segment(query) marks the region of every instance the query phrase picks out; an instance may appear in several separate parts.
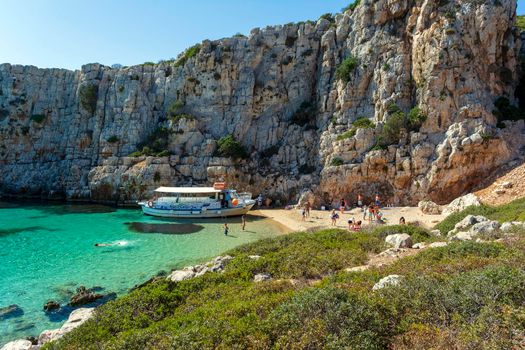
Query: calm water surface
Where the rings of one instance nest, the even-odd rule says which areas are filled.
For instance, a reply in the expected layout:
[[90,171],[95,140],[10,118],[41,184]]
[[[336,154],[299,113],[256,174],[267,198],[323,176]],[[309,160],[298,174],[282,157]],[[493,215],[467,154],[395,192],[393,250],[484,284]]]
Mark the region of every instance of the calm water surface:
[[[248,216],[247,231],[240,231],[240,218],[226,219],[230,227],[230,235],[224,237],[222,227],[224,220],[205,220],[197,221],[162,219],[144,216],[139,209],[117,209],[95,205],[53,205],[0,202],[0,307],[17,304],[24,312],[10,317],[0,317],[0,346],[11,340],[37,334],[46,329],[58,328],[71,310],[47,315],[42,308],[45,302],[51,299],[65,304],[77,286],[100,287],[104,294],[112,292],[122,295],[128,292],[131,287],[146,280],[159,272],[203,261],[241,244],[282,234],[282,229],[271,220]],[[95,243],[108,243],[112,246],[95,247]]]

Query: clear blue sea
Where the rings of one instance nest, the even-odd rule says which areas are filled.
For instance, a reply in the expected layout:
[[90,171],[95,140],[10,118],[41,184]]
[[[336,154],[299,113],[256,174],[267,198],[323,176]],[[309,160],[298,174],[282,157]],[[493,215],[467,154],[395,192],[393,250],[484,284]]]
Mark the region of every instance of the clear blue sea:
[[[32,335],[38,335],[41,331],[60,327],[71,310],[47,315],[43,310],[44,303],[50,299],[66,304],[73,291],[80,285],[103,288],[102,293],[114,292],[120,295],[127,293],[130,288],[149,279],[160,271],[165,271],[203,261],[241,244],[282,234],[282,229],[270,220],[249,216],[246,231],[241,231],[239,218],[229,218],[230,236],[223,236],[223,219],[197,221],[161,219],[144,216],[139,209],[116,209],[99,205],[43,204],[13,203],[0,202],[0,308],[13,304],[22,308],[23,313],[9,318],[0,318],[0,346],[11,340]],[[112,244],[104,247],[95,247],[96,243]]]

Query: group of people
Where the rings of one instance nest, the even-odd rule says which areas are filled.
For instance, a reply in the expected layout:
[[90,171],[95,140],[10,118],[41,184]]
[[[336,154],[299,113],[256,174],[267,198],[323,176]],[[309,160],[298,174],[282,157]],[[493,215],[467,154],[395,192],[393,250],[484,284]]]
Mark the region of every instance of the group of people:
[[[242,231],[245,231],[246,225],[246,214],[243,214],[241,217],[241,225]],[[225,236],[228,236],[229,231],[229,227],[227,223],[225,222],[223,226],[224,230],[224,232],[223,230]]]
[[[348,225],[348,229],[351,231],[359,231],[361,230],[362,222],[361,220],[357,220],[353,217],[352,217],[347,220]],[[331,223],[332,226],[337,226],[337,221],[340,217],[339,218],[339,213],[337,213],[335,209],[333,209],[330,215]]]

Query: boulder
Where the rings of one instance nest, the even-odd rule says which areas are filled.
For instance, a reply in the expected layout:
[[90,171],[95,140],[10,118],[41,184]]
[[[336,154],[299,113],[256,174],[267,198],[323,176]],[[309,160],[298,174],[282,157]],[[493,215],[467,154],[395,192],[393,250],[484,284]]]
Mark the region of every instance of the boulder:
[[511,222],[505,222],[501,225],[500,230],[504,233],[510,233],[516,230],[521,229],[525,229],[525,222],[513,221]]
[[412,239],[410,235],[406,234],[391,234],[393,235],[388,235],[385,239],[385,243],[389,244],[395,248],[408,248],[412,247]]
[[439,205],[431,201],[427,200],[423,200],[418,203],[418,207],[421,211],[422,213],[430,215],[438,215],[442,213],[442,207]]
[[464,231],[456,233],[455,234],[450,236],[449,239],[449,240],[454,241],[464,241],[471,240],[474,238],[472,234],[469,232],[462,232]]
[[59,309],[60,308],[60,304],[52,300],[50,300],[43,306],[44,311],[48,312]]
[[413,249],[424,249],[426,247],[426,243],[422,242],[418,243],[417,243],[412,246]]
[[260,274],[256,274],[254,277],[254,282],[260,282],[264,281],[271,280],[271,275],[267,273],[262,273]]
[[27,350],[31,349],[32,345],[31,341],[24,339],[20,339],[13,341],[9,342],[3,346],[0,350]]
[[401,281],[403,277],[404,276],[396,275],[390,275],[381,279],[373,286],[372,290],[378,290],[384,288],[388,286],[393,286],[398,285]]
[[434,236],[440,236],[442,235],[440,230],[436,229],[432,230],[429,232]]
[[445,207],[442,212],[445,215],[449,215],[453,213],[461,211],[466,208],[470,206],[480,206],[481,204],[478,198],[474,194],[470,193],[461,197],[459,197],[454,200]]
[[[494,232],[499,229],[500,225],[497,221],[490,220],[483,216],[477,216],[469,215],[455,225],[454,229],[448,232],[447,236],[450,238],[455,237],[460,240],[469,240],[481,234],[489,234]],[[458,236],[459,232],[461,234]]]
[[469,232],[475,236],[479,235],[480,234],[488,234],[493,233],[499,229],[500,225],[497,221],[492,221],[489,220],[481,222],[475,224],[470,228]]
[[77,288],[76,293],[71,297],[70,301],[69,306],[79,306],[91,303],[95,301],[104,297],[102,294],[95,293],[89,289],[88,289],[84,286],[79,286],[81,287]]
[[303,191],[300,196],[298,202],[298,207],[302,207],[307,203],[305,202],[309,202],[311,206],[313,206],[316,198],[313,192],[313,191],[309,190],[303,190]]
[[175,282],[179,282],[185,280],[191,279],[191,278],[195,277],[195,273],[192,268],[186,268],[182,270],[177,270],[173,271],[170,275],[167,276],[167,279],[172,281]]
[[261,256],[257,255],[250,255],[247,257],[253,260],[257,260],[261,258]]
[[14,304],[8,306],[0,308],[0,320],[3,320],[11,318],[23,316],[24,312],[18,305]]
[[38,344],[41,345],[51,341],[57,340],[67,333],[78,327],[92,317],[94,313],[95,308],[80,308],[73,311],[69,316],[67,321],[63,324],[61,328],[57,329],[50,330],[46,330],[41,333],[38,338]]

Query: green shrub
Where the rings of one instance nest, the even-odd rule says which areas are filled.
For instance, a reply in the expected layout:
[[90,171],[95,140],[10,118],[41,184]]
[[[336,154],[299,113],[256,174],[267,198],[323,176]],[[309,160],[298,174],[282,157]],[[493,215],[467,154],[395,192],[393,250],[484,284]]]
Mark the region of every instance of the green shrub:
[[337,139],[338,141],[347,139],[352,137],[356,135],[357,129],[362,129],[375,128],[375,124],[369,119],[365,117],[361,117],[357,119],[352,123],[352,128],[349,130],[340,135],[338,135]]
[[354,2],[348,5],[341,10],[343,13],[349,10],[355,10],[360,3],[360,0],[354,0]]
[[169,139],[171,132],[168,128],[164,127],[160,127],[155,129],[152,133],[148,135],[147,139],[143,142],[137,145],[137,151],[136,151],[129,155],[135,157],[142,155],[149,156],[165,156],[171,154],[167,150]]
[[42,123],[46,118],[46,116],[42,114],[35,114],[30,117],[31,122],[32,121],[38,123]]
[[180,100],[175,100],[168,106],[167,113],[168,117],[172,117],[178,114],[185,104],[184,101]]
[[307,290],[294,296],[290,301],[284,303],[273,312],[268,319],[267,327],[276,349],[346,349],[350,343],[353,349],[388,349],[388,337],[394,333],[394,326],[388,321],[392,318],[391,311],[376,302],[357,294],[350,294],[342,290],[330,287]]
[[355,136],[357,129],[355,128],[351,128],[353,129],[348,130],[342,134],[338,135],[336,139],[336,140],[340,141],[343,140],[348,139]]
[[340,166],[344,164],[344,163],[342,159],[338,157],[334,157],[334,159],[333,157],[330,163],[331,166]]
[[243,146],[237,141],[235,140],[234,135],[230,134],[224,137],[223,137],[217,141],[218,147],[218,154],[224,157],[228,157],[236,159],[243,158],[247,158],[248,155]]
[[384,123],[381,131],[378,137],[376,144],[377,147],[384,149],[390,145],[398,143],[401,137],[403,131],[409,132],[412,131],[418,131],[426,119],[426,115],[422,112],[420,108],[416,106],[411,109],[408,114],[404,113],[395,103],[391,103],[387,108],[387,112],[389,116]]
[[110,136],[107,140],[107,142],[111,143],[115,143],[119,141],[120,141],[119,137],[115,135]]
[[321,14],[320,19],[325,19],[329,21],[330,23],[334,23],[335,22],[335,18],[333,14],[331,13],[326,13],[322,15]]
[[409,130],[414,131],[418,131],[424,122],[426,121],[427,117],[421,110],[420,108],[416,106],[411,109],[408,114],[407,118],[408,126]]
[[525,16],[523,15],[519,15],[517,16],[516,17],[516,25],[521,31],[525,31]]
[[155,64],[154,62],[148,61],[146,62],[144,62],[143,65],[146,66],[154,66]]
[[98,96],[98,86],[93,84],[87,84],[81,86],[79,90],[80,106],[85,110],[91,114],[95,113]]
[[201,46],[200,44],[196,44],[187,49],[180,55],[179,56],[175,62],[174,65],[176,67],[184,66],[187,61],[191,58],[194,57],[200,52]]
[[337,67],[335,72],[336,78],[346,83],[348,83],[350,80],[352,76],[352,72],[356,69],[359,63],[357,58],[351,56],[347,58]]
[[317,108],[314,102],[308,101],[304,101],[297,110],[292,116],[291,122],[296,125],[303,126],[310,123],[315,122],[315,119],[317,111]]

